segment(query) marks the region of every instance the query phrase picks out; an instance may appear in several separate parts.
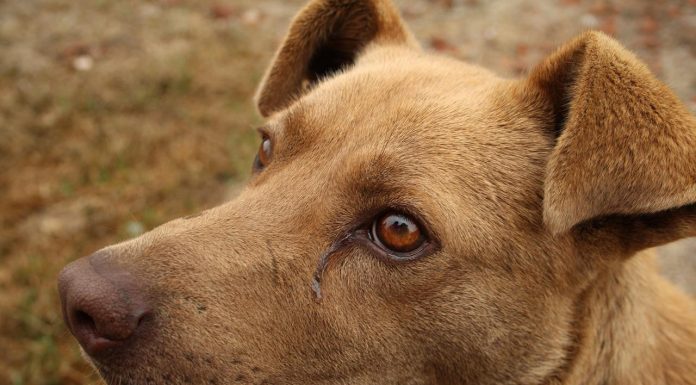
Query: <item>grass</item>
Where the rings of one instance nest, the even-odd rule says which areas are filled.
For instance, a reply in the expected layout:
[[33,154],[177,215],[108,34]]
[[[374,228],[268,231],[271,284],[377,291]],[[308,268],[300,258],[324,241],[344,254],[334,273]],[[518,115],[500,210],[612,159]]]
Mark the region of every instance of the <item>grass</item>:
[[[0,2],[0,41],[4,46],[0,66],[0,183],[3,196],[0,202],[0,341],[3,351],[0,363],[0,384],[90,384],[98,381],[79,353],[60,316],[55,279],[61,268],[68,262],[114,242],[135,236],[168,220],[220,203],[229,189],[247,177],[258,141],[254,126],[260,122],[250,102],[257,82],[276,42],[257,39],[259,26],[245,25],[234,19],[210,19],[208,2],[165,1],[157,2],[105,2],[47,0],[35,2]],[[76,58],[87,55],[94,65],[84,72],[74,68]],[[240,12],[253,3],[237,2]]]

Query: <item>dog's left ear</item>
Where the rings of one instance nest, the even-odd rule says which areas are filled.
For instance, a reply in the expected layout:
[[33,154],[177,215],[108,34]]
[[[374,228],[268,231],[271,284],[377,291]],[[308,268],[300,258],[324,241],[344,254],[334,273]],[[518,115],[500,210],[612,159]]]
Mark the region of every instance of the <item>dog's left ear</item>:
[[[527,83],[550,107],[556,144],[547,164],[544,192],[544,221],[553,233],[563,233],[584,222],[604,218],[630,225],[634,229],[643,228],[645,232],[633,234],[637,237],[655,237],[653,244],[696,234],[696,120],[670,90],[653,76],[643,63],[612,39],[598,32],[588,32],[559,49],[532,72]],[[645,246],[652,246],[650,240],[644,238]],[[652,225],[654,231],[662,236],[647,232]]]
[[369,44],[402,45],[417,47],[417,42],[405,26],[395,6],[388,0],[313,0],[295,17],[288,32],[262,82],[256,94],[257,107],[264,117],[287,107],[312,84],[333,73],[352,65],[361,51]]

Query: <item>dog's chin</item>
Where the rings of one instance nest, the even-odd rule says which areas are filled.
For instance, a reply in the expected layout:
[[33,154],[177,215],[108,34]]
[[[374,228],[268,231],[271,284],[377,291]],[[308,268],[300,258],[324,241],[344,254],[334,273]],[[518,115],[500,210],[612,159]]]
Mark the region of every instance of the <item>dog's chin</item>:
[[199,373],[185,373],[177,371],[167,371],[145,365],[138,367],[127,368],[123,367],[115,368],[110,367],[90,359],[90,363],[104,383],[108,385],[160,385],[211,384],[224,384],[225,382],[219,378],[217,373],[211,376],[205,376]]
[[271,373],[263,370],[257,365],[242,358],[232,358],[223,361],[228,364],[220,363],[213,359],[191,354],[171,355],[170,351],[155,351],[146,349],[132,352],[128,355],[118,354],[92,357],[82,349],[82,355],[94,369],[104,383],[108,385],[189,385],[193,384],[212,385],[239,384],[271,384]]
[[165,372],[155,368],[144,367],[115,369],[107,367],[96,362],[92,361],[92,364],[104,383],[108,385],[160,385],[211,384],[224,384],[224,382],[217,377],[217,374],[211,377],[201,376],[200,374],[172,372]]
[[81,349],[83,356],[98,375],[102,381],[102,383],[109,385],[127,385],[140,383],[138,373],[128,372],[116,373],[104,366],[99,364],[98,362],[93,359]]

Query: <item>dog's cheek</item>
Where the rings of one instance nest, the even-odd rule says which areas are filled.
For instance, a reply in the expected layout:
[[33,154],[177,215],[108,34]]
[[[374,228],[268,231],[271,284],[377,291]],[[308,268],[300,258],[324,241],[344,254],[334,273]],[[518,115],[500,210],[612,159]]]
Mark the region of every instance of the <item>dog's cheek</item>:
[[456,377],[474,383],[496,383],[524,379],[521,383],[536,383],[547,376],[564,362],[573,338],[573,305],[572,300],[549,293],[542,289],[532,288],[529,282],[489,271],[469,271],[457,277],[453,274],[443,275],[438,285],[429,291],[422,290],[420,296],[411,295],[394,307],[395,312],[400,306],[402,314],[411,314],[409,323],[404,323],[415,346],[422,346],[438,370],[444,371],[442,375]]

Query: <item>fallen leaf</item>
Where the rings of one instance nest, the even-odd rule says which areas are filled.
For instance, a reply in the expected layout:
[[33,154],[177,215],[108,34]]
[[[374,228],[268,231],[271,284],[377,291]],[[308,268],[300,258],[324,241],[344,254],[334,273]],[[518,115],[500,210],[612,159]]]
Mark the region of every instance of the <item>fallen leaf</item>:
[[237,10],[233,7],[225,4],[216,3],[210,6],[210,16],[214,19],[219,19],[224,20],[228,19],[237,14]]
[[430,38],[429,43],[430,47],[437,51],[442,52],[457,52],[457,47],[444,38],[438,36],[434,36]]

